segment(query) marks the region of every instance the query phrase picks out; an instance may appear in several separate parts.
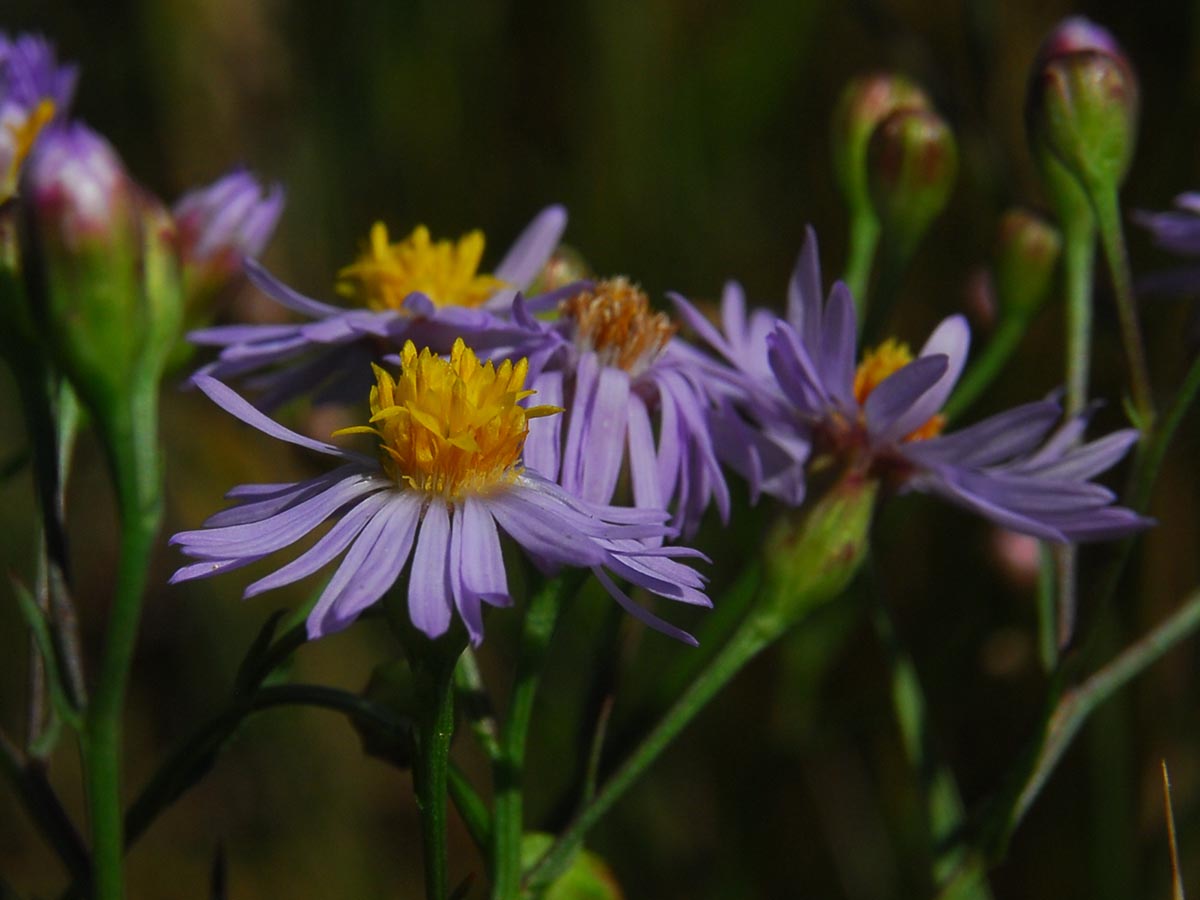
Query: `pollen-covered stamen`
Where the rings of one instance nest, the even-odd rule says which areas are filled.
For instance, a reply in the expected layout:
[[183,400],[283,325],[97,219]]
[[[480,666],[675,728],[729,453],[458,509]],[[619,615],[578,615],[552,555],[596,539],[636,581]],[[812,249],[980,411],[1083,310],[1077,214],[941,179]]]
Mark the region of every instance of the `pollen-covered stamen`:
[[581,350],[596,352],[602,363],[621,368],[633,375],[639,374],[651,365],[663,350],[677,329],[666,314],[651,310],[646,294],[623,277],[597,282],[592,289],[581,292],[560,303],[560,314],[574,321],[574,340]]
[[[865,403],[869,395],[888,377],[911,362],[913,358],[911,351],[906,344],[889,338],[873,350],[865,352],[863,359],[856,372],[853,387],[855,398],[860,406]],[[924,440],[938,435],[945,426],[946,420],[942,414],[936,414],[923,424],[905,437],[904,441]]]
[[423,293],[437,306],[478,307],[506,283],[491,275],[478,272],[485,245],[484,235],[478,230],[470,232],[455,242],[448,240],[433,241],[427,228],[419,225],[407,238],[395,243],[390,242],[386,226],[379,221],[372,228],[366,245],[357,260],[340,271],[336,291],[358,304],[377,311],[403,310],[403,301],[413,292]]
[[528,431],[527,419],[561,412],[561,408],[549,406],[521,407],[520,402],[536,392],[523,388],[528,371],[528,360],[504,361],[497,369],[491,361],[480,363],[473,351],[458,338],[447,361],[426,348],[419,353],[410,340],[401,351],[401,370],[397,378],[375,365],[376,381],[370,395],[371,425],[343,429],[336,434],[368,433],[380,439],[380,455],[385,471],[400,484],[451,500],[514,480],[522,469],[518,464]]

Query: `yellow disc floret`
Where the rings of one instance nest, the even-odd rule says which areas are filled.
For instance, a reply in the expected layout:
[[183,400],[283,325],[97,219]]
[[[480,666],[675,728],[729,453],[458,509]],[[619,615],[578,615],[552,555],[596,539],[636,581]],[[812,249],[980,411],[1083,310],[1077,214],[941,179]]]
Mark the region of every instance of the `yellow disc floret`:
[[376,384],[370,391],[371,424],[344,429],[336,434],[365,433],[378,436],[384,470],[400,484],[451,500],[515,479],[521,470],[518,463],[528,431],[527,419],[562,412],[560,407],[546,406],[522,407],[519,402],[536,392],[523,388],[528,372],[528,360],[504,361],[497,369],[491,361],[482,364],[460,338],[454,342],[448,361],[426,349],[418,352],[410,340],[401,351],[401,370],[397,378],[375,365]]
[[595,352],[604,364],[618,367],[636,375],[653,363],[675,333],[676,328],[667,315],[653,310],[645,293],[625,278],[619,277],[597,282],[593,288],[582,291],[559,304],[562,317],[573,320],[575,342],[582,350]]
[[[860,406],[865,403],[868,397],[886,378],[912,361],[913,357],[910,348],[905,344],[889,338],[873,350],[865,352],[863,359],[856,371],[853,388],[855,398]],[[946,419],[942,414],[936,414],[903,439],[907,441],[924,440],[938,435],[944,427]]]
[[51,99],[43,99],[27,115],[15,120],[0,121],[0,126],[8,132],[7,138],[0,137],[0,147],[8,142],[9,158],[7,167],[0,167],[0,203],[15,194],[21,166],[43,128],[54,117],[55,105]]
[[403,301],[413,292],[422,292],[437,306],[479,307],[497,290],[506,286],[502,280],[478,271],[486,243],[482,231],[471,231],[456,242],[448,240],[433,241],[427,228],[419,225],[406,239],[390,244],[386,226],[379,221],[372,227],[367,244],[357,260],[340,271],[337,289],[339,293],[361,305],[377,311],[403,309]]

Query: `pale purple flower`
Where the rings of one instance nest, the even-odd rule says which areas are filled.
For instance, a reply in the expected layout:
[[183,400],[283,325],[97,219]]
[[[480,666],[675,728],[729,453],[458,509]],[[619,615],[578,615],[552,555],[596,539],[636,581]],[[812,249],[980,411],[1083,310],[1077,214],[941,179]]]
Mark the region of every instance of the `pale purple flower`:
[[246,598],[312,575],[346,553],[308,617],[308,633],[312,639],[343,629],[386,593],[408,568],[407,602],[412,623],[431,638],[445,633],[456,611],[475,645],[483,638],[482,607],[511,605],[500,541],[503,531],[545,570],[562,566],[589,567],[611,596],[636,618],[673,637],[695,645],[694,638],[633,602],[614,580],[614,575],[659,596],[698,606],[712,605],[703,590],[704,578],[676,558],[702,556],[686,547],[650,548],[643,541],[670,534],[665,512],[614,507],[580,500],[534,472],[514,466],[501,481],[453,495],[422,489],[397,478],[376,459],[296,434],[261,413],[228,387],[207,376],[198,376],[195,383],[222,408],[268,435],[332,458],[340,464],[329,473],[297,483],[244,485],[228,493],[239,504],[210,518],[201,530],[178,533],[171,541],[197,562],[182,567],[172,576],[175,583],[251,564],[295,543],[332,518],[335,524],[299,557],[245,588]]
[[[246,275],[264,294],[305,320],[294,324],[225,325],[193,331],[188,336],[193,343],[221,348],[216,361],[201,369],[201,373],[223,380],[244,378],[246,386],[261,392],[256,403],[268,410],[309,391],[316,401],[341,400],[358,392],[370,370],[366,363],[385,358],[407,340],[447,352],[456,337],[481,350],[513,346],[529,338],[529,329],[515,324],[509,314],[516,296],[534,281],[555,249],[566,225],[566,211],[558,205],[543,209],[526,228],[493,271],[494,278],[503,284],[478,307],[447,305],[417,289],[404,296],[401,308],[380,310],[333,305],[304,296],[279,280],[253,259],[244,260]],[[529,301],[537,308],[556,302],[557,294]]]
[[[529,350],[539,402],[565,407],[565,416],[531,422],[526,451],[527,465],[590,503],[609,503],[614,497],[622,471],[627,467],[634,505],[643,509],[673,509],[672,524],[686,537],[694,533],[706,508],[715,503],[723,520],[728,518],[730,498],[706,418],[715,389],[707,370],[695,364],[700,355],[675,336],[675,328],[665,314],[651,310],[644,292],[620,277],[580,286],[560,303],[559,319],[544,326],[545,340],[540,348]],[[535,320],[517,317],[532,327]]]
[[59,65],[53,45],[41,35],[21,34],[12,39],[0,31],[0,112],[9,104],[29,112],[43,100],[49,100],[55,104],[57,115],[64,116],[70,105],[78,78],[78,70],[76,65]]
[[[1158,246],[1167,251],[1185,257],[1200,258],[1200,192],[1186,192],[1175,197],[1175,209],[1161,212],[1134,212],[1134,221],[1148,230]],[[1187,295],[1200,293],[1200,262],[1195,264],[1148,275],[1139,279],[1138,286],[1140,291]]]
[[[1007,528],[1056,542],[1112,538],[1146,527],[1150,521],[1114,503],[1113,492],[1089,480],[1114,465],[1139,438],[1136,429],[1125,429],[1088,443],[1080,443],[1088,419],[1083,415],[1060,424],[1063,410],[1054,399],[1031,403],[993,416],[953,434],[941,435],[940,413],[964,366],[969,346],[969,330],[963,316],[949,316],[935,330],[915,359],[895,344],[885,345],[857,365],[856,312],[850,292],[839,282],[823,302],[815,240],[811,232],[789,294],[788,319],[779,319],[757,352],[765,352],[774,384],[764,386],[759,364],[742,362],[745,392],[734,410],[747,434],[762,426],[757,442],[748,437],[739,463],[756,477],[760,488],[793,503],[796,469],[821,456],[879,477],[900,490],[929,492],[974,511]],[[754,347],[738,345],[728,324],[723,336],[685,302],[680,305],[694,326],[733,364],[750,357]],[[747,334],[744,320],[734,322],[733,334]],[[790,491],[774,489],[780,478]]]
[[172,212],[176,224],[181,256],[185,264],[208,277],[223,280],[241,269],[243,258],[260,254],[273,233],[284,206],[284,191],[278,183],[266,190],[255,177],[242,168],[237,168],[211,184],[188,192],[175,203]]

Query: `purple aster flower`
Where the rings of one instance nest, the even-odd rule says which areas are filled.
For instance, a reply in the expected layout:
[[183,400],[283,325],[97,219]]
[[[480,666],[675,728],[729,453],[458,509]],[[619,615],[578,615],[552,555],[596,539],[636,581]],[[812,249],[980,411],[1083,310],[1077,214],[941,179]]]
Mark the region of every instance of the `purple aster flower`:
[[240,271],[243,258],[260,255],[274,230],[284,206],[284,191],[278,183],[265,190],[258,180],[242,168],[237,168],[208,186],[192,190],[179,199],[172,211],[177,227],[181,255],[186,266],[195,270],[199,278],[212,282],[222,282]]
[[475,645],[483,639],[482,607],[511,604],[500,541],[502,530],[542,567],[588,566],[619,604],[655,629],[693,644],[693,638],[633,602],[613,581],[613,574],[662,597],[708,607],[702,577],[676,558],[701,556],[688,548],[648,548],[642,541],[668,534],[665,512],[618,508],[580,500],[519,464],[530,419],[560,413],[554,406],[523,407],[528,361],[481,364],[459,339],[447,360],[407,342],[401,354],[398,379],[376,366],[369,425],[345,430],[370,434],[379,440],[379,459],[303,437],[272,421],[224,385],[207,376],[197,376],[197,385],[221,407],[268,435],[337,459],[340,465],[330,473],[298,483],[242,486],[229,493],[239,504],[210,518],[201,530],[178,533],[171,541],[197,562],[178,569],[171,581],[200,578],[257,561],[296,542],[334,516],[334,526],[301,556],[247,587],[246,597],[293,582],[319,571],[345,550],[345,555],[307,619],[309,636],[316,638],[345,628],[367,607],[379,600],[408,568],[408,608],[413,624],[432,638],[447,631],[456,610]]
[[[676,328],[665,314],[651,310],[646,294],[622,277],[576,287],[559,305],[558,320],[544,327],[544,342],[530,354],[535,372],[533,384],[541,399],[567,409],[563,418],[534,422],[526,450],[527,465],[591,503],[610,503],[627,461],[634,505],[647,509],[674,509],[672,524],[686,536],[694,532],[705,509],[714,501],[723,519],[729,515],[729,493],[713,447],[706,414],[711,404],[707,371],[694,365],[699,355],[675,336]],[[537,324],[533,319],[517,317],[531,327]]]
[[[516,325],[509,316],[515,296],[535,279],[557,245],[567,221],[564,208],[552,205],[537,215],[489,276],[478,272],[485,238],[476,230],[457,242],[433,241],[423,226],[398,243],[390,242],[385,225],[377,223],[359,260],[342,270],[337,288],[354,306],[338,306],[305,297],[279,281],[254,260],[245,260],[246,275],[262,292],[306,320],[296,324],[219,326],[190,333],[192,343],[221,347],[217,360],[200,371],[222,380],[252,375],[246,385],[260,391],[259,406],[269,409],[310,390],[318,401],[343,399],[361,390],[368,362],[381,359],[408,340],[446,352],[459,336],[481,350],[513,345],[529,336],[529,328]],[[551,304],[557,299],[553,293],[540,302]]]
[[[889,339],[856,362],[856,313],[850,292],[839,282],[823,303],[815,237],[811,231],[790,289],[788,313],[763,340],[761,319],[756,328],[775,385],[765,382],[759,362],[746,363],[756,349],[746,343],[752,330],[739,310],[736,292],[726,311],[726,334],[722,335],[685,301],[677,301],[690,322],[739,370],[745,390],[738,411],[747,439],[736,462],[759,479],[756,486],[791,503],[792,494],[774,489],[779,480],[794,490],[795,472],[805,464],[838,460],[900,489],[929,492],[979,513],[1004,527],[1055,542],[1106,539],[1146,527],[1150,521],[1114,504],[1114,493],[1089,480],[1114,465],[1139,438],[1136,429],[1121,430],[1096,441],[1079,443],[1087,422],[1081,415],[1060,425],[1063,410],[1053,399],[1031,403],[988,418],[955,434],[943,435],[942,408],[963,369],[969,345],[969,329],[963,316],[950,316],[937,327],[915,359],[905,345]],[[748,434],[760,426],[758,439]]]
[[[1158,246],[1167,251],[1184,257],[1200,257],[1200,192],[1186,192],[1175,197],[1175,209],[1161,212],[1134,212],[1134,221],[1148,230]],[[1149,275],[1139,279],[1139,289],[1148,292],[1159,292],[1169,294],[1200,294],[1200,263]]]
[[0,31],[0,202],[14,193],[21,165],[44,126],[56,116],[63,116],[71,101],[78,74],[75,66],[58,66],[53,46],[40,35],[23,34],[12,39]]

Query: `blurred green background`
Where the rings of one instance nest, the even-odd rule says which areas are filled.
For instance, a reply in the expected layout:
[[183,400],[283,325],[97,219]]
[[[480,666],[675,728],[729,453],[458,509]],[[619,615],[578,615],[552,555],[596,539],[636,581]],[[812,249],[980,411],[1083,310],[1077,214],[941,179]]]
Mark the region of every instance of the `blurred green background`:
[[[997,216],[1012,203],[1041,204],[1020,116],[1027,70],[1040,37],[1064,14],[1083,11],[1117,33],[1143,79],[1143,126],[1125,207],[1162,209],[1179,190],[1200,187],[1200,21],[1195,3],[915,2],[456,2],[342,4],[261,0],[112,0],[106,3],[4,0],[0,28],[45,31],[82,69],[76,113],[112,139],[137,177],[167,200],[241,162],[288,187],[288,207],[266,259],[290,284],[323,299],[376,218],[399,234],[422,222],[446,237],[483,227],[494,256],[542,205],[563,201],[572,212],[567,237],[604,273],[629,273],[658,298],[667,288],[710,299],[734,276],[757,302],[779,305],[806,223],[820,232],[827,279],[841,269],[846,222],[830,174],[827,122],[838,91],[856,73],[892,67],[922,83],[958,134],[962,170],[950,209],[923,244],[892,323],[900,336],[917,344],[940,317],[970,306],[970,284],[988,257]],[[595,833],[590,845],[609,860],[630,898],[842,897],[865,900],[922,896],[929,856],[917,796],[892,721],[883,656],[871,629],[848,614],[850,637],[787,641],[745,672]],[[273,711],[250,721],[207,779],[161,819],[130,855],[131,897],[205,897],[215,848],[228,854],[230,897],[410,897],[420,893],[419,844],[409,778],[364,755],[343,720],[321,711]],[[997,898],[1166,898],[1170,887],[1158,761],[1171,766],[1184,870],[1200,885],[1200,656],[1194,642],[1168,656],[1093,721],[1060,766],[992,880]],[[881,520],[876,563],[930,699],[935,739],[972,806],[988,797],[1035,722],[1045,686],[1036,659],[1032,586],[998,563],[992,528],[925,499],[894,500]],[[535,721],[529,773],[531,824],[556,829],[569,814],[598,697],[618,691],[611,759],[674,691],[693,651],[634,628],[596,591],[583,596],[563,620]],[[165,545],[157,559],[128,710],[128,792],[225,696],[239,658],[269,611],[298,604],[312,584],[242,604],[237,597],[254,572],[172,589],[164,584],[179,558]],[[301,477],[313,464],[211,410],[201,397],[167,391],[164,421],[169,488],[168,532],[198,525],[233,483]],[[1191,421],[1171,455],[1152,510],[1162,523],[1135,558],[1107,628],[1126,642],[1160,620],[1197,581],[1197,424]],[[114,517],[96,447],[85,439],[72,482],[70,519],[85,636],[96,647],[114,567]],[[296,677],[358,689],[396,646],[378,624],[365,624],[299,652]],[[1061,382],[1059,308],[1051,303],[1026,340],[1021,360],[987,396],[977,413],[1041,395]],[[0,872],[31,896],[54,896],[63,883],[50,855],[0,791]],[[1155,380],[1162,394],[1178,381],[1188,352],[1189,304],[1156,300],[1144,310]],[[31,572],[32,488],[21,476],[0,485],[0,564],[21,575]],[[12,603],[0,604],[0,722],[19,733],[23,706],[25,637]],[[1099,278],[1095,394],[1113,400],[1097,419],[1103,429],[1120,424],[1121,361],[1105,279]],[[728,533],[710,521],[699,544],[714,556],[714,587],[724,586],[756,543],[765,510],[739,510]],[[498,698],[505,694],[517,616],[492,615],[482,661]],[[8,373],[0,375],[0,452],[7,456],[25,443]],[[458,820],[452,822],[452,879],[482,866]],[[77,813],[81,803],[73,751],[61,750],[54,774]],[[243,289],[225,318],[270,314],[262,301]],[[1132,233],[1135,272],[1169,263]],[[463,735],[455,753],[485,783],[484,767]],[[1086,583],[1104,549],[1086,552],[1082,616],[1089,623]]]

